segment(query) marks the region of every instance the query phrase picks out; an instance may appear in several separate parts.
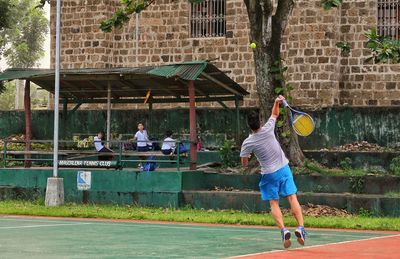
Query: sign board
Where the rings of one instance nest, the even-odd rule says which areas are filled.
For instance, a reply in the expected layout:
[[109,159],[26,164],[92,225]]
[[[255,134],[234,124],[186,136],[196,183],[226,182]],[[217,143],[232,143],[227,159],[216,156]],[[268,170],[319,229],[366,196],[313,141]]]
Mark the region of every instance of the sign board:
[[91,172],[89,171],[78,171],[77,174],[77,189],[80,190],[89,190],[91,187]]

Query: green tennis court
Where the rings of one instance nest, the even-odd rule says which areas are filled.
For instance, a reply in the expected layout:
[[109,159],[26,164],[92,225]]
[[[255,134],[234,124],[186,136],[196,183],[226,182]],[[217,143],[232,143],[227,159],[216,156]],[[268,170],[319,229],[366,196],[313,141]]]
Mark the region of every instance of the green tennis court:
[[[276,250],[282,250],[279,231],[274,229],[255,227],[216,226],[204,225],[148,223],[99,220],[73,220],[50,218],[37,218],[10,216],[0,216],[0,244],[1,258],[153,258],[223,258]],[[388,235],[379,233],[359,232],[318,231],[312,229],[309,233],[310,237],[307,241],[308,246],[355,240],[359,240]],[[294,241],[293,248],[300,247]]]

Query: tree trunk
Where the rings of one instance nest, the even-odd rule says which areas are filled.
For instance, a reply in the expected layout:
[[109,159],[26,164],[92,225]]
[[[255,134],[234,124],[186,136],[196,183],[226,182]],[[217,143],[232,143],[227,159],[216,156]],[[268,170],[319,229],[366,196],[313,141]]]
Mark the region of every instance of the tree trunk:
[[[271,0],[244,0],[247,8],[250,25],[250,40],[256,44],[254,51],[254,56],[256,79],[256,87],[259,98],[261,119],[265,121],[269,118],[274,100],[276,96],[275,87],[283,87],[284,81],[276,78],[276,74],[271,72],[272,66],[281,61],[280,49],[282,36],[286,27],[289,18],[294,5],[294,0],[279,0],[274,16],[274,8]],[[292,164],[297,165],[301,165],[304,157],[299,145],[297,136],[290,127],[288,119],[286,119],[286,124],[279,132],[291,130],[291,133],[289,137],[282,138],[278,132],[278,136],[285,152]]]
[[[31,119],[31,108],[30,87],[30,81],[26,79],[25,85],[24,100],[25,120],[25,151],[30,151],[31,149],[31,142],[30,142],[32,138]],[[24,167],[27,168],[31,167],[31,159],[30,161],[31,156],[27,154],[25,156]]]

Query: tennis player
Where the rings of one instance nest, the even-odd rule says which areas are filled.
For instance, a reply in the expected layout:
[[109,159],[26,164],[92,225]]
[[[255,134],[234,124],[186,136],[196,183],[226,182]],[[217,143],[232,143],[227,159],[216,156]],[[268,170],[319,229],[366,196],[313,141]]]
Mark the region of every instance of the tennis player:
[[302,210],[297,198],[297,188],[294,182],[291,170],[288,164],[289,162],[284,153],[275,135],[274,130],[277,119],[279,115],[279,106],[281,101],[285,99],[283,96],[279,96],[274,103],[271,116],[265,125],[260,126],[259,112],[253,112],[248,115],[247,120],[247,124],[252,132],[243,142],[240,155],[242,165],[247,167],[251,154],[255,155],[261,166],[261,172],[262,176],[259,185],[262,200],[269,201],[272,215],[281,231],[283,246],[287,249],[291,244],[291,233],[284,225],[282,213],[279,206],[279,198],[282,197],[287,199],[290,205],[292,213],[297,221],[298,226],[294,232],[300,245],[304,245],[306,236],[303,219]]

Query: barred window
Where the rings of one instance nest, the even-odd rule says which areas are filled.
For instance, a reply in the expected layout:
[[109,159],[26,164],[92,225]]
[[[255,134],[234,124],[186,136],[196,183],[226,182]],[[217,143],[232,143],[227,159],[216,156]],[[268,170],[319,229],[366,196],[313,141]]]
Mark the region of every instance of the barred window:
[[390,37],[394,39],[399,39],[400,37],[400,1],[386,0],[378,0],[378,22],[377,26],[378,30],[378,34],[382,36],[386,36]]
[[192,38],[201,37],[220,37],[225,36],[226,30],[226,0],[205,0],[200,3],[191,3],[190,30],[191,28],[190,34]]

